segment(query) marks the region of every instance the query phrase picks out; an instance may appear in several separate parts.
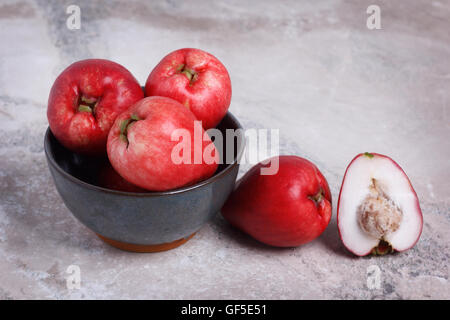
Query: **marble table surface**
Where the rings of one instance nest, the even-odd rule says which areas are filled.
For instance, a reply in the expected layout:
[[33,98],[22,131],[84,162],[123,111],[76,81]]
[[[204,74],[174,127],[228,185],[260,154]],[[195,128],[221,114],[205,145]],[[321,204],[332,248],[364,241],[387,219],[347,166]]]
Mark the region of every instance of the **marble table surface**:
[[[449,299],[450,181],[450,3],[443,0],[401,1],[376,1],[381,10],[381,29],[368,30],[366,9],[374,1],[254,1],[244,4],[240,1],[90,1],[2,0],[0,8],[0,299],[75,299],[79,298],[162,299],[428,299]],[[315,241],[297,248],[281,249],[266,247],[230,227],[219,214],[184,245],[172,251],[154,254],[133,254],[108,247],[72,216],[57,193],[48,169],[43,150],[43,136],[47,126],[46,110],[48,94],[55,77],[72,62],[91,57],[111,59],[125,65],[142,84],[150,71],[165,54],[181,47],[199,47],[216,55],[228,68],[233,83],[233,96],[230,111],[237,116],[245,128],[276,128],[280,130],[280,153],[302,156],[316,163],[328,180],[333,196],[333,218],[325,232]],[[356,258],[347,252],[340,241],[336,224],[336,206],[340,185],[346,166],[356,153],[371,151],[389,155],[399,163],[407,173],[418,194],[424,216],[423,234],[415,247],[403,253],[379,257]],[[81,29],[68,30],[66,9],[72,3],[81,8]],[[79,289],[66,286],[71,266],[79,266],[81,283]],[[242,165],[241,176],[250,166]]]

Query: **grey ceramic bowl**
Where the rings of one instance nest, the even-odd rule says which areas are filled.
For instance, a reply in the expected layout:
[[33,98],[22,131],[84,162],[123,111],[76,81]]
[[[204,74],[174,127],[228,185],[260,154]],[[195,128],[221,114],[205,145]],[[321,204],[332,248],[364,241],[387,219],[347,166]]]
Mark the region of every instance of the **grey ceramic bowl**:
[[[235,143],[235,157],[233,162],[228,164],[221,164],[214,175],[210,178],[190,186],[163,192],[134,193],[114,190],[103,188],[97,185],[98,170],[105,159],[90,158],[73,153],[62,146],[48,128],[45,136],[44,147],[48,165],[56,187],[65,204],[72,213],[80,222],[93,231],[104,241],[121,249],[140,252],[150,252],[167,250],[178,246],[185,242],[219,211],[234,187],[244,146],[244,138],[239,136],[239,143]],[[217,128],[223,133],[225,146],[226,140],[225,130],[242,128],[240,124],[229,111]]]

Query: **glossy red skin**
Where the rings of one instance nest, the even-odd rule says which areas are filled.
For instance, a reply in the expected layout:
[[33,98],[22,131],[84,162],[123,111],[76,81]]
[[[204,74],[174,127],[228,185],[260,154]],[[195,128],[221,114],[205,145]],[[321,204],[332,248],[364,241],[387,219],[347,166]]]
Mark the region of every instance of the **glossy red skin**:
[[[137,81],[129,71],[122,66],[114,62],[101,59],[89,59],[73,63],[58,76],[51,89],[48,102],[47,115],[51,131],[62,145],[71,150],[78,153],[94,155],[104,154],[106,150],[106,142],[109,131],[117,115],[124,111],[144,96],[142,89]],[[79,96],[83,95],[90,98],[97,98],[99,102],[94,113],[78,111]]]
[[[162,96],[169,97],[178,101],[191,110],[202,123],[204,129],[215,128],[225,115],[229,107],[232,93],[230,77],[226,69],[220,61],[212,55],[202,50],[186,48],[178,50],[171,53],[164,57],[152,71],[147,80],[145,87],[146,96]],[[182,64],[198,73],[198,78],[195,82],[191,83],[187,76],[176,69]]]
[[[222,215],[234,226],[247,233],[257,240],[266,244],[279,247],[294,247],[308,242],[318,237],[326,228],[329,223],[332,214],[331,195],[327,181],[315,165],[305,159],[295,156],[279,156],[279,172],[274,175],[260,175],[260,168],[264,165],[260,163],[256,165],[244,175],[222,209]],[[323,188],[324,198],[317,204],[308,197],[316,195]]]
[[[213,175],[218,166],[218,152],[214,146],[216,161],[210,165],[203,161],[199,164],[193,163],[194,157],[194,126],[195,116],[185,107],[173,99],[155,96],[142,99],[125,112],[118,116],[109,134],[107,145],[108,156],[113,167],[123,178],[140,187],[153,191],[165,191],[189,185],[208,178]],[[180,141],[171,141],[171,134],[176,129],[185,129],[189,131],[191,136],[191,164],[175,164],[171,158],[172,150]],[[129,144],[120,138],[120,125],[124,120],[129,119],[132,115],[136,115],[141,119],[130,126],[128,130],[128,136]],[[209,139],[202,142],[202,155],[204,149],[213,142]],[[204,130],[200,128],[203,134]]]
[[123,178],[116,172],[108,161],[100,170],[98,176],[98,185],[103,188],[115,190],[120,191],[140,193],[148,192],[146,190],[134,185]]
[[[368,152],[374,156],[381,157],[385,158],[389,160],[404,174],[408,181],[412,192],[414,195],[416,200],[416,204],[419,214],[420,212],[421,228],[420,232],[415,242],[411,246],[406,249],[402,250],[398,250],[394,248],[393,249],[399,252],[402,252],[408,250],[413,247],[414,247],[420,238],[422,232],[423,226],[423,217],[418,198],[416,193],[409,179],[406,174],[400,166],[391,158],[385,155],[380,154],[371,152]],[[349,169],[355,160],[360,157],[365,155],[365,153],[361,153],[355,156],[347,167],[342,181],[338,200],[337,215],[337,222],[339,235],[344,245],[349,251],[358,256],[365,256],[371,253],[372,249],[365,253],[361,255],[356,253],[344,242],[342,237],[341,232],[339,225],[339,213],[341,197],[341,193],[344,185],[346,176]]]

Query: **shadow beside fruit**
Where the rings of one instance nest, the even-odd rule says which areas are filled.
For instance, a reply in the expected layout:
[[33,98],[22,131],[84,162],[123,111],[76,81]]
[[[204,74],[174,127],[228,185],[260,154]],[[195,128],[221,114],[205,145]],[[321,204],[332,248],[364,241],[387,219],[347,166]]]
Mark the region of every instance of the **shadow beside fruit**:
[[289,247],[276,247],[267,245],[260,242],[256,240],[249,235],[242,231],[234,227],[224,219],[220,211],[219,214],[213,219],[212,223],[217,232],[222,236],[226,237],[226,241],[234,242],[240,245],[238,246],[252,251],[255,250],[263,252],[271,253],[284,252],[291,251],[297,248]]
[[336,212],[333,212],[333,216],[328,226],[323,233],[317,240],[319,242],[324,245],[327,249],[329,251],[340,256],[349,258],[354,259],[358,258],[346,249],[341,240],[339,234],[337,226],[336,216]]

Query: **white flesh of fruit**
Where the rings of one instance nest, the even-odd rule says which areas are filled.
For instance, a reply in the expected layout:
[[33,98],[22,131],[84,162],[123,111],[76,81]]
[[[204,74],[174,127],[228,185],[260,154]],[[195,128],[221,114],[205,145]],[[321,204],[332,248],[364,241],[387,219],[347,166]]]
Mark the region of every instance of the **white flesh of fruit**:
[[362,155],[354,160],[346,172],[340,196],[339,211],[339,228],[343,242],[351,251],[358,255],[366,255],[377,246],[382,239],[387,242],[397,251],[403,251],[414,245],[420,235],[422,228],[422,216],[416,195],[406,175],[391,159],[376,155],[370,156]]

